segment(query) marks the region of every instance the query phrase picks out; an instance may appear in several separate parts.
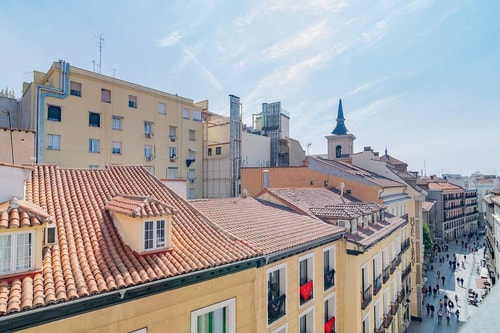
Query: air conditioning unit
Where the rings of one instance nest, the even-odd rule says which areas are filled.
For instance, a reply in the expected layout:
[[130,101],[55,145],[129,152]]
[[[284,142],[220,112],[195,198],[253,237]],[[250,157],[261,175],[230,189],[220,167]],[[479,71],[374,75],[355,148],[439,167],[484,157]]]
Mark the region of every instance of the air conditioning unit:
[[175,142],[176,141],[176,137],[175,136],[171,136],[170,139],[171,142]]
[[153,133],[149,132],[146,132],[145,135],[146,138],[152,138],[153,137]]
[[57,234],[56,223],[51,223],[53,224],[48,224],[46,228],[45,229],[45,245],[49,245],[54,244],[57,242]]
[[152,156],[146,156],[146,161],[151,161],[152,160]]

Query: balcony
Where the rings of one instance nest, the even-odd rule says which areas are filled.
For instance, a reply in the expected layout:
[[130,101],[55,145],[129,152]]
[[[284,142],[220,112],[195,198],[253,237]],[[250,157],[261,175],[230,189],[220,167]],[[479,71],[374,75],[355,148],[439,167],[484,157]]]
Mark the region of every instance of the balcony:
[[390,274],[390,267],[388,266],[384,268],[383,273],[383,283],[385,283],[389,280]]
[[324,290],[326,290],[334,286],[335,284],[335,271],[333,268],[332,270],[326,271],[324,274]]
[[391,261],[390,268],[390,274],[393,274],[396,268],[396,258],[395,258]]
[[384,329],[383,324],[384,323],[380,324],[379,328],[374,328],[374,332],[377,333],[385,333],[385,327]]
[[407,251],[409,249],[410,245],[410,240],[408,237],[407,239],[402,242],[404,243],[401,243],[401,250],[403,253]]
[[396,266],[399,266],[401,263],[402,252],[400,252],[396,257]]
[[397,312],[399,308],[399,303],[397,302],[392,302],[391,305],[391,311],[390,311],[392,315],[396,315]]
[[300,295],[300,303],[301,305],[313,298],[313,280],[309,281],[300,285],[299,291]]
[[335,332],[335,317],[333,316],[327,321],[326,321],[324,326],[325,332],[332,333],[330,332]]
[[387,328],[391,325],[392,321],[393,318],[391,313],[389,311],[388,313],[384,315],[383,322],[383,327],[386,328]]
[[275,321],[281,317],[285,315],[285,301],[286,295],[284,294],[282,295],[277,297],[272,300],[268,301],[268,324],[269,324]]
[[372,286],[370,285],[367,286],[364,291],[361,292],[361,296],[362,298],[361,303],[361,307],[363,310],[368,306],[372,299],[372,290],[371,292]]
[[403,287],[402,287],[400,292],[398,292],[398,302],[401,303],[405,300],[406,296],[406,289]]
[[381,278],[381,274],[380,274],[374,279],[373,284],[373,294],[375,295],[381,290],[382,286]]
[[401,279],[402,279],[403,282],[410,273],[411,271],[411,264],[410,262],[404,270],[403,270]]

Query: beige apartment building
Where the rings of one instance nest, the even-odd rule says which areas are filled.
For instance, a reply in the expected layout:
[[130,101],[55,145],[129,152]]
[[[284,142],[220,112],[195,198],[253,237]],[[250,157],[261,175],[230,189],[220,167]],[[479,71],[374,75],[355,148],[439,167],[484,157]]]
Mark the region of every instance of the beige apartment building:
[[46,73],[34,72],[34,82],[25,85],[20,107],[19,123],[25,128],[35,129],[35,158],[37,163],[55,163],[63,167],[74,168],[102,168],[107,165],[141,165],[159,178],[185,179],[187,186],[186,192],[189,198],[198,198],[202,196],[202,112],[207,102],[194,103],[191,99],[146,87],[108,76],[71,66],[63,61],[54,62]]

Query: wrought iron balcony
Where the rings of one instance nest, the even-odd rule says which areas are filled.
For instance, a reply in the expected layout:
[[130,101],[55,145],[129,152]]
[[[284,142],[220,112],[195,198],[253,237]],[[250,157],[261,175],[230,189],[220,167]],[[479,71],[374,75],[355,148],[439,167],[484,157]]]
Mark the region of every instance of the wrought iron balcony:
[[371,292],[372,286],[370,285],[364,289],[361,293],[362,300],[361,301],[361,308],[364,309],[368,306],[372,299],[372,290]]
[[373,294],[375,295],[380,291],[382,287],[381,274],[380,274],[374,279],[373,284]]
[[285,310],[285,302],[286,296],[287,295],[283,294],[269,301],[268,302],[268,322],[269,324],[275,321],[281,317],[285,315],[286,311]]
[[390,273],[393,274],[395,270],[396,266],[396,258],[395,258],[391,261],[390,268]]
[[390,274],[390,267],[388,266],[384,268],[383,273],[383,283],[385,283],[389,280]]
[[374,328],[374,332],[377,333],[385,333],[385,328],[383,326],[383,320],[382,322],[378,328]]
[[399,307],[399,303],[397,302],[392,302],[391,305],[391,313],[392,315],[396,315],[397,312]]
[[390,325],[392,321],[393,317],[391,313],[392,312],[388,312],[388,313],[384,315],[383,322],[383,324],[384,328],[388,328]]
[[330,270],[324,273],[324,290],[326,290],[329,288],[334,286],[335,284],[335,270],[333,269]]
[[401,263],[402,252],[400,252],[396,257],[396,266],[399,266]]
[[410,239],[408,238],[402,242],[401,245],[401,250],[402,252],[406,252],[406,250],[408,250],[410,246]]

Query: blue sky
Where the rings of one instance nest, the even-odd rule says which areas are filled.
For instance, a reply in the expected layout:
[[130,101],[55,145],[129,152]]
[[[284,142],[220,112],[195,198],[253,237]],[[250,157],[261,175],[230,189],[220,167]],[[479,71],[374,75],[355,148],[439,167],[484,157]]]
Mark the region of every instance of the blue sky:
[[33,70],[46,71],[55,60],[62,59],[77,67],[92,70],[99,61],[98,35],[104,38],[101,73],[199,101],[208,99],[211,112],[229,114],[229,93],[241,97],[244,121],[251,125],[251,115],[261,111],[261,104],[279,101],[290,114],[291,137],[299,140],[304,148],[310,143],[309,154],[326,153],[326,138],[335,126],[338,102],[342,97],[347,129],[356,136],[355,152],[369,146],[382,153],[387,145],[389,154],[408,163],[411,170],[423,171],[427,174],[458,173],[469,175],[475,171],[500,174],[500,24],[497,16],[500,11],[500,1],[430,1],[346,1],[309,0],[305,1],[126,1],[10,1],[3,3],[0,13],[0,32],[3,40],[0,44],[0,87],[14,89],[19,98],[23,81],[31,81]]

